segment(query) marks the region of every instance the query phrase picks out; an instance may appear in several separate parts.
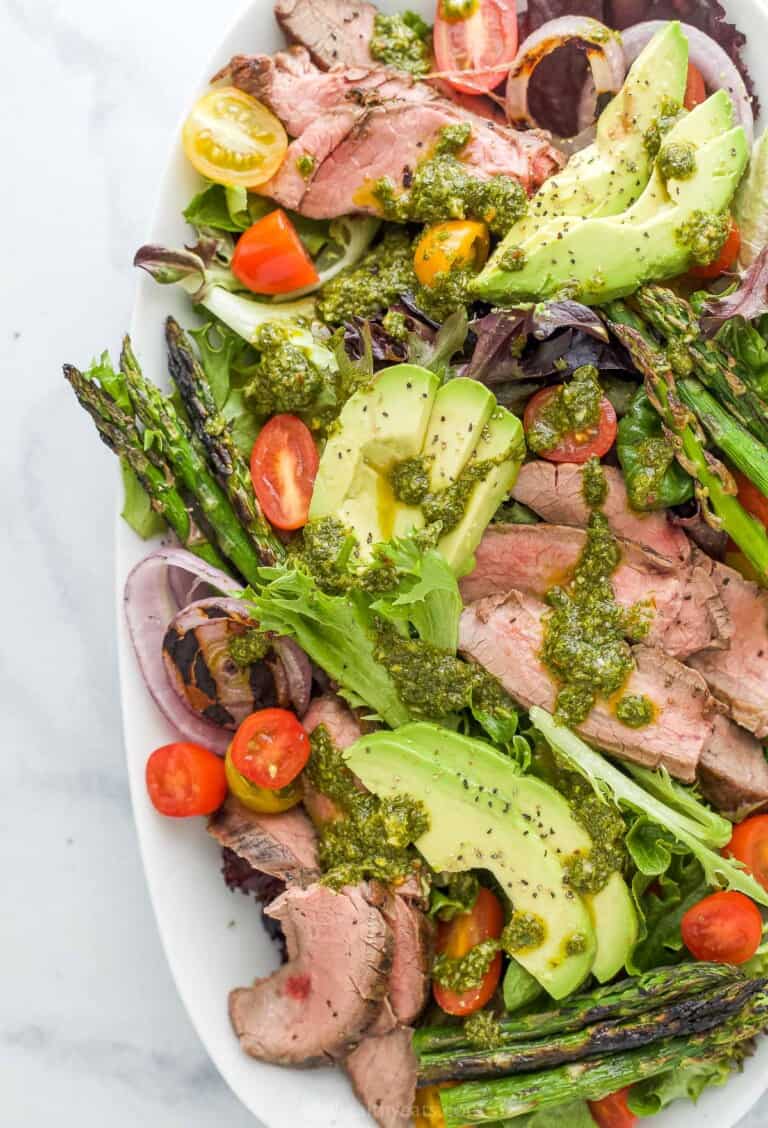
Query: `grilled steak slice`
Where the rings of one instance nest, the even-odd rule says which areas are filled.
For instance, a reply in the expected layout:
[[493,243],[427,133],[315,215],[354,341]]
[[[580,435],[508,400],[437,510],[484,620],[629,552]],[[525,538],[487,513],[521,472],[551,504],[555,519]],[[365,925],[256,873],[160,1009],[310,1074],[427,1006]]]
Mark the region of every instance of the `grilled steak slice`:
[[750,814],[768,807],[768,764],[761,744],[752,735],[722,716],[716,716],[713,736],[699,763],[699,783],[704,796],[720,811],[738,823]]
[[733,631],[728,650],[706,650],[690,658],[690,664],[703,675],[715,697],[725,705],[733,719],[760,739],[768,737],[768,593],[723,564],[712,563],[712,576],[719,589],[722,600],[733,624]]
[[382,908],[383,914],[392,931],[394,939],[394,951],[388,998],[396,1018],[402,1023],[411,1023],[419,1016],[427,1001],[430,985],[429,974],[433,955],[434,933],[432,922],[426,915],[404,898],[395,893]]
[[343,1057],[377,1018],[388,988],[393,948],[392,934],[379,909],[367,901],[361,889],[349,887],[338,893],[316,883],[305,890],[292,886],[268,908],[268,914],[280,922],[286,938],[288,962],[270,976],[256,981],[252,987],[236,989],[230,993],[230,1019],[244,1051],[261,1060],[287,1065],[320,1064]]
[[275,15],[289,42],[303,45],[310,53],[314,62],[323,69],[344,65],[370,66],[372,62],[369,47],[374,29],[374,20],[378,10],[374,5],[360,0],[276,0]]
[[[727,641],[723,636],[723,609],[716,585],[704,569],[691,564],[676,566],[667,559],[630,541],[620,540],[622,560],[611,578],[617,602],[626,609],[639,602],[647,604],[653,616],[645,642],[681,659],[706,647],[726,645]],[[565,526],[541,525],[493,525],[489,527],[476,551],[476,566],[460,583],[461,593],[466,602],[515,589],[540,598],[551,588],[569,580],[586,543],[586,532]]]
[[[700,675],[657,650],[639,646],[633,649],[636,665],[625,686],[628,693],[648,696],[657,709],[653,722],[637,730],[621,724],[605,702],[598,702],[577,730],[589,742],[620,757],[653,768],[665,766],[675,778],[693,783],[700,756],[711,740],[713,728],[713,702]],[[544,604],[515,590],[504,596],[491,596],[467,607],[461,615],[459,641],[460,651],[493,673],[512,696],[526,707],[536,704],[552,712],[556,699],[557,685],[539,659],[543,638]]]
[[384,1035],[366,1037],[346,1059],[345,1066],[356,1094],[378,1125],[384,1128],[409,1128],[413,1123],[413,1105],[416,1094],[417,1060],[412,1045],[413,1029],[401,1026]]
[[297,807],[278,814],[264,814],[249,810],[230,794],[220,809],[209,819],[208,832],[222,845],[241,857],[254,869],[285,881],[303,885],[315,879],[319,873],[316,836],[311,822],[301,808]]
[[[553,524],[586,527],[589,517],[589,509],[584,498],[582,484],[583,466],[574,464],[555,464],[540,460],[528,463],[522,466],[512,494],[515,499],[533,510],[546,521]],[[684,532],[669,522],[663,512],[638,513],[630,508],[621,472],[616,468],[603,466],[608,491],[603,510],[614,533],[648,548],[676,562],[686,562],[690,557],[691,545]]]

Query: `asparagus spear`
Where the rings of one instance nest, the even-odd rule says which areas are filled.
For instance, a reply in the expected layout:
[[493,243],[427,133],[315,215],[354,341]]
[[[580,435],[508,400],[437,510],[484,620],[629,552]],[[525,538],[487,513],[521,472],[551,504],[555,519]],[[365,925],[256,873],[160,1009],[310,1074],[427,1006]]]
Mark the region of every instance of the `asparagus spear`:
[[191,517],[188,507],[178,490],[172,468],[155,452],[145,453],[135,422],[96,381],[87,378],[72,365],[64,365],[64,373],[80,403],[91,416],[102,440],[112,451],[127,462],[148,494],[153,508],[167,521],[184,547],[217,568],[226,571],[230,568]]
[[512,1044],[491,1050],[461,1049],[427,1056],[420,1061],[419,1084],[435,1084],[440,1082],[504,1076],[582,1060],[606,1053],[616,1053],[673,1037],[698,1033],[720,1026],[725,1019],[740,1012],[752,997],[767,986],[766,979],[741,979],[703,994],[679,998],[664,1008],[648,1010],[641,1017],[618,1023],[611,1020],[594,1025],[577,1032],[545,1039]]
[[576,1100],[597,1100],[624,1087],[671,1070],[688,1068],[731,1057],[737,1047],[762,1032],[768,1023],[768,995],[760,994],[738,1014],[730,1018],[717,1029],[686,1037],[666,1039],[652,1046],[594,1058],[548,1070],[500,1079],[470,1082],[439,1092],[447,1128],[498,1121]]
[[694,420],[680,402],[675,391],[675,379],[666,356],[651,345],[647,336],[637,331],[631,318],[624,318],[622,303],[614,302],[608,312],[613,332],[629,351],[638,370],[643,374],[647,393],[667,429],[678,441],[677,458],[686,470],[698,480],[697,496],[704,504],[709,503],[719,525],[728,533],[760,575],[768,581],[768,536],[764,527],[743,508],[735,497],[736,488],[731,475],[705,448],[704,437]]
[[681,401],[694,412],[714,443],[728,458],[743,473],[768,497],[768,449],[734,419],[726,409],[694,378],[677,381],[677,390]]
[[190,434],[171,403],[156,386],[144,378],[131,348],[130,340],[126,336],[121,355],[121,367],[135,411],[147,431],[159,436],[163,451],[179,480],[195,497],[201,509],[214,531],[221,549],[250,584],[258,584],[261,562],[247,535],[239,523],[229,500],[208,468],[203,451]]
[[640,288],[630,302],[658,333],[667,340],[673,351],[673,358],[683,352],[688,362],[682,375],[694,370],[698,377],[732,413],[739,422],[763,442],[768,442],[768,406],[739,372],[736,360],[728,355],[717,342],[701,340],[697,319],[690,305],[668,288],[655,285],[650,285]]
[[188,337],[172,317],[168,317],[166,324],[166,338],[168,347],[170,372],[184,403],[195,434],[206,450],[210,466],[228,497],[240,521],[256,547],[263,564],[272,565],[285,559],[285,549],[262,514],[253,490],[248,465],[232,439],[230,425],[218,409],[202,366],[195,355]]
[[[742,972],[730,966],[710,963],[693,963],[685,965],[651,970],[638,977],[626,979],[565,1000],[556,1009],[500,1020],[503,1043],[507,1044],[577,1031],[593,1023],[616,1022],[633,1018],[648,1012],[652,1008],[660,1008],[683,998],[696,996],[743,980]],[[415,1051],[423,1059],[432,1052],[469,1046],[463,1025],[426,1027],[415,1031],[413,1042]]]

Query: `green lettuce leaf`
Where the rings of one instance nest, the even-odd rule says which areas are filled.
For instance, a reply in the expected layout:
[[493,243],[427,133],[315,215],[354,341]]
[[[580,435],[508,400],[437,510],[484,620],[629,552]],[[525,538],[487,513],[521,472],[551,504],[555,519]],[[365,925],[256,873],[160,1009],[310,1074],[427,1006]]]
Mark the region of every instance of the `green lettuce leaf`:
[[371,606],[372,611],[393,622],[411,624],[422,641],[455,655],[457,647],[459,619],[463,605],[454,573],[442,555],[433,548],[422,550],[413,538],[388,541],[377,549],[377,560],[395,568],[400,575],[397,587],[379,598]]
[[244,231],[254,222],[249,206],[249,198],[246,189],[227,188],[223,185],[211,183],[196,194],[184,210],[182,214],[189,224],[197,228],[210,228],[237,233]]
[[130,466],[121,457],[120,464],[123,486],[123,507],[120,515],[142,539],[148,539],[162,532],[166,527],[166,521],[152,508],[149,497]]
[[666,769],[662,767],[656,771],[651,771],[638,765],[626,764],[627,769],[637,782],[652,795],[693,822],[698,828],[698,836],[702,842],[714,849],[720,849],[729,842],[733,831],[731,823],[703,802],[694,787],[687,787],[673,780]]
[[[655,967],[673,965],[687,958],[680,930],[682,918],[687,911],[711,891],[704,878],[702,867],[689,853],[680,853],[676,843],[670,847],[668,867],[655,877],[637,872],[633,878],[631,888],[638,914],[639,926],[638,939],[627,965],[629,974],[640,974]],[[633,861],[635,856],[630,846]]]
[[733,1065],[729,1057],[714,1061],[705,1061],[651,1078],[634,1085],[629,1094],[628,1103],[632,1112],[641,1117],[650,1117],[658,1114],[674,1101],[686,1099],[696,1102],[707,1087],[725,1085],[731,1074]]

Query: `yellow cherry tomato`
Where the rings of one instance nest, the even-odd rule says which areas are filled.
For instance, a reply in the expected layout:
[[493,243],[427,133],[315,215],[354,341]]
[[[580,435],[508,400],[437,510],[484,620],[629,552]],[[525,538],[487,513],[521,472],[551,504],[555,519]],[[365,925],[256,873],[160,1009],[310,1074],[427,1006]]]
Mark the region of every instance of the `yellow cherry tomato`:
[[226,780],[230,791],[245,806],[252,810],[262,813],[278,813],[289,809],[299,803],[302,798],[301,786],[296,781],[279,790],[266,789],[250,782],[232,764],[231,745],[226,754],[225,763]]
[[195,169],[208,179],[227,186],[256,187],[268,181],[282,164],[289,142],[282,124],[268,109],[250,95],[234,87],[218,87],[210,90],[198,99],[183,126],[182,139],[185,152]]
[[459,1082],[444,1082],[436,1085],[426,1087],[417,1090],[413,1108],[415,1128],[445,1128],[445,1119],[439,1095],[440,1089],[454,1088]]
[[454,220],[437,224],[427,228],[417,244],[414,254],[414,270],[420,283],[428,287],[434,285],[437,275],[446,273],[457,267],[471,267],[479,270],[486,261],[489,251],[489,239],[488,230],[485,223],[467,220]]

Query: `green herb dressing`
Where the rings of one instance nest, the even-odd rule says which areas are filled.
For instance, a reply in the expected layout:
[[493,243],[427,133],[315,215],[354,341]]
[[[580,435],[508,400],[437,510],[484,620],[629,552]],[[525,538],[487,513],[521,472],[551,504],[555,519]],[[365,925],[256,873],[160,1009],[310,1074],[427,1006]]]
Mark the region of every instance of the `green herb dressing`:
[[596,367],[592,365],[584,365],[574,371],[571,379],[556,389],[540,410],[526,433],[528,447],[535,453],[543,453],[555,449],[565,436],[581,433],[597,426],[600,419],[600,407],[603,396]]
[[416,13],[409,11],[389,15],[378,11],[374,18],[374,29],[369,48],[371,56],[378,61],[395,69],[415,75],[424,75],[429,72],[431,63],[431,27]]

